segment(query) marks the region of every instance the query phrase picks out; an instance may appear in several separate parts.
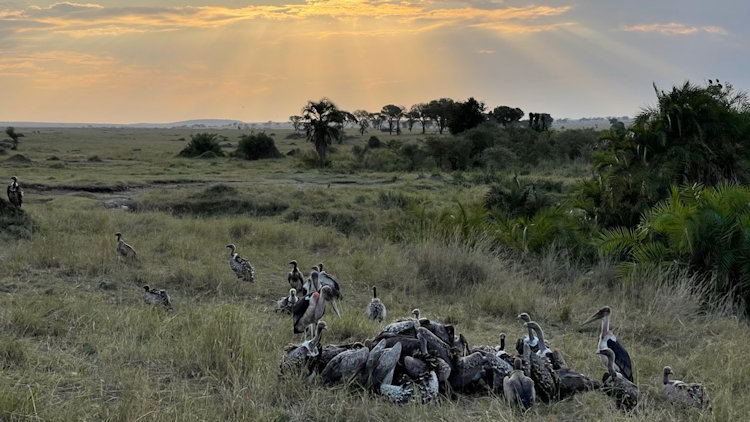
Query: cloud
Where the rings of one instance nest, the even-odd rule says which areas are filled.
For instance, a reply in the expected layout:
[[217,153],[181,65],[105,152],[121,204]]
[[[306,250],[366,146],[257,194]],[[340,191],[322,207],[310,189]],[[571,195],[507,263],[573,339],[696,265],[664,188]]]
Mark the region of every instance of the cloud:
[[726,35],[729,33],[724,29],[717,26],[688,26],[684,24],[671,22],[673,23],[655,24],[647,24],[621,27],[622,31],[633,32],[654,32],[669,35],[689,35],[703,32],[718,35]]
[[570,27],[576,24],[572,22],[564,22],[538,25],[520,24],[496,22],[488,22],[486,23],[481,23],[470,25],[473,27],[485,29],[504,34],[527,34],[554,31],[559,30],[566,27]]
[[[413,0],[400,1],[390,0],[308,0],[304,3],[277,5],[252,5],[236,8],[217,6],[139,7],[105,7],[97,4],[65,2],[53,4],[47,7],[31,6],[22,10],[0,10],[0,28],[12,32],[46,32],[63,33],[77,38],[89,36],[114,36],[131,33],[158,32],[195,28],[212,28],[253,20],[284,21],[308,21],[314,19],[330,19],[357,24],[363,22],[386,23],[393,28],[409,30],[398,25],[423,23],[422,30],[446,25],[469,24],[512,23],[513,32],[523,32],[520,28],[536,20],[564,15],[572,6],[554,6],[500,7],[497,3],[479,2],[475,5],[454,7],[449,3],[435,3],[431,1]],[[531,32],[555,29],[554,25],[537,25]],[[362,28],[358,26],[354,31],[361,29],[365,32],[373,28]]]

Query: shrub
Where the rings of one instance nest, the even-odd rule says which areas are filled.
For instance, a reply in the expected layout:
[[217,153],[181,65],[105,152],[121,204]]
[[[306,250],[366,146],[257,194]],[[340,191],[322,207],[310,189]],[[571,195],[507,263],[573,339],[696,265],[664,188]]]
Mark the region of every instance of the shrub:
[[378,148],[382,147],[382,143],[379,139],[379,138],[373,135],[369,138],[367,146],[370,148]]
[[239,144],[235,153],[236,156],[249,160],[255,160],[269,158],[279,158],[284,157],[276,147],[273,139],[264,132],[261,132],[256,134],[252,133],[248,135],[242,135]]
[[203,133],[198,133],[191,136],[191,140],[188,145],[177,155],[181,157],[196,157],[209,151],[213,152],[218,156],[223,156],[224,154],[220,145],[220,140],[221,140],[217,134]]
[[508,217],[512,218],[523,217],[531,217],[543,208],[550,205],[550,201],[547,195],[533,184],[521,184],[516,177],[512,182],[502,184],[498,183],[492,185],[485,198],[485,205],[487,209],[499,211]]
[[17,208],[8,202],[0,198],[0,234],[9,236],[12,238],[31,238],[33,223],[31,219],[27,213],[21,209]]

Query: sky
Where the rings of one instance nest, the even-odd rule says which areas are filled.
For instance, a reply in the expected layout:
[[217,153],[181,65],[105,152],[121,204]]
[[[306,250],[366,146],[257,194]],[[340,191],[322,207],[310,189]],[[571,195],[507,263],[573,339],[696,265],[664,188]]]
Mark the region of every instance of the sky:
[[652,83],[666,90],[687,80],[703,85],[711,78],[731,83],[738,90],[750,90],[750,2],[730,0],[542,0],[535,2],[504,0],[178,0],[0,1],[0,121],[110,123],[162,123],[209,118],[237,119],[246,122],[286,121],[310,100],[331,99],[340,109],[378,111],[387,103],[406,107],[446,96],[460,102],[473,97],[491,109],[504,104],[530,112],[550,113],[554,119],[634,115],[657,102]]

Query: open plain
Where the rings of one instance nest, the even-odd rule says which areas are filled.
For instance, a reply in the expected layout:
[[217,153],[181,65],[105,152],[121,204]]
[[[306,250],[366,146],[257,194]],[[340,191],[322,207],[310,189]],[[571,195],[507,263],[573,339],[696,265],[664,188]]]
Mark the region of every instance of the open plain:
[[[750,418],[750,364],[745,354],[750,337],[747,321],[731,303],[709,298],[694,278],[654,274],[648,278],[619,277],[614,265],[606,261],[583,265],[557,250],[532,255],[495,247],[479,239],[471,244],[432,233],[430,221],[414,220],[413,204],[426,213],[460,213],[458,205],[481,201],[489,188],[471,173],[354,171],[343,165],[367,139],[353,134],[331,152],[332,167],[321,169],[305,166],[295,157],[250,161],[229,157],[190,159],[176,157],[195,129],[43,128],[27,129],[18,150],[0,156],[0,174],[5,181],[15,174],[26,193],[23,207],[34,223],[29,236],[0,235],[0,420],[152,421],[247,420],[269,421],[430,420],[514,421],[518,420],[665,421],[705,420],[740,421]],[[288,293],[286,275],[294,258],[305,272],[322,261],[342,285],[341,319],[327,311],[323,343],[342,343],[375,337],[382,326],[363,317],[374,284],[388,309],[387,323],[420,308],[424,316],[453,324],[473,344],[495,345],[501,331],[508,334],[511,346],[525,331],[516,314],[527,312],[543,325],[552,349],[561,350],[571,368],[599,380],[605,369],[596,353],[598,324],[580,324],[604,304],[613,307],[612,328],[630,351],[641,398],[634,412],[621,412],[609,397],[595,390],[552,404],[539,404],[523,417],[508,407],[501,397],[488,393],[441,398],[436,405],[395,405],[355,385],[330,387],[277,377],[284,345],[300,342],[288,315],[273,312],[276,301]],[[663,395],[662,368],[669,364],[682,380],[704,382],[710,394],[714,413],[673,408]],[[229,268],[229,242],[255,267],[255,282],[239,281]],[[574,165],[567,168],[537,168],[528,177],[551,178],[568,185],[587,173]],[[282,155],[299,148],[298,157],[313,151],[312,145],[282,130],[271,132]],[[169,312],[142,302],[143,284],[168,290],[175,310]],[[116,231],[139,253],[137,263],[121,259],[116,252]],[[225,152],[234,151],[240,130],[203,130],[225,136]],[[421,136],[403,134],[401,139],[414,141]]]

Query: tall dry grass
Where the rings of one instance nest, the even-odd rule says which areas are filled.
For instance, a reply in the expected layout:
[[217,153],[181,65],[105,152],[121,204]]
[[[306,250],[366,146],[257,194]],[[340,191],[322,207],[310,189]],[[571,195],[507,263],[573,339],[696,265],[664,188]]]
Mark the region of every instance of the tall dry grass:
[[[492,248],[478,236],[469,246],[440,232],[425,231],[407,243],[386,241],[384,212],[392,219],[415,197],[427,208],[451,196],[480,197],[479,189],[464,191],[431,179],[402,177],[399,187],[366,185],[374,178],[362,175],[359,187],[323,189],[317,184],[271,188],[272,194],[299,193],[308,205],[333,215],[345,211],[366,217],[376,230],[346,233],[334,224],[322,224],[307,218],[245,214],[208,216],[174,215],[151,206],[136,213],[102,207],[102,195],[32,192],[27,209],[35,224],[31,239],[0,239],[0,420],[96,421],[301,420],[442,420],[517,421],[521,420],[660,421],[745,420],[750,413],[750,367],[742,352],[750,340],[750,327],[730,301],[709,298],[701,280],[685,274],[633,274],[622,280],[613,264],[604,261],[586,267],[559,251],[549,250],[540,255],[522,255]],[[571,367],[598,379],[605,370],[594,350],[599,326],[580,324],[604,304],[613,307],[612,327],[633,358],[641,402],[633,414],[622,414],[607,396],[594,391],[557,403],[539,405],[525,418],[511,411],[499,396],[476,395],[442,398],[436,406],[394,405],[356,386],[325,387],[276,377],[284,345],[301,340],[292,334],[290,317],[273,312],[275,301],[287,293],[286,275],[294,258],[305,271],[323,261],[344,288],[340,319],[327,312],[323,343],[357,342],[376,335],[381,326],[363,317],[374,284],[389,311],[389,320],[407,316],[417,306],[425,316],[451,323],[474,344],[497,344],[499,332],[507,333],[512,343],[525,332],[516,315],[524,310],[541,323],[553,349],[561,349]],[[682,380],[705,382],[713,400],[714,414],[673,409],[662,396],[661,369],[670,364]],[[224,166],[240,194],[252,193],[259,184],[241,171],[258,177],[259,169],[226,159],[216,166],[166,159],[167,169],[179,169],[192,179]],[[159,190],[142,189],[134,199],[184,201],[212,186],[212,182]],[[256,267],[256,283],[238,281],[228,266],[230,241]],[[173,313],[147,306],[141,299],[142,284],[168,289],[175,305]],[[114,233],[119,231],[137,251],[141,260],[129,263],[116,255]],[[108,153],[79,140],[85,154],[120,160],[132,154],[126,146]],[[47,154],[76,155],[57,143],[55,152],[40,143],[31,158]],[[93,175],[84,173],[70,178],[83,182]],[[65,163],[69,167],[93,165],[85,161]],[[263,164],[279,171],[274,177],[289,176],[273,164]],[[132,178],[147,180],[146,167],[136,167],[145,172]],[[123,169],[117,168],[103,178],[115,178]]]

